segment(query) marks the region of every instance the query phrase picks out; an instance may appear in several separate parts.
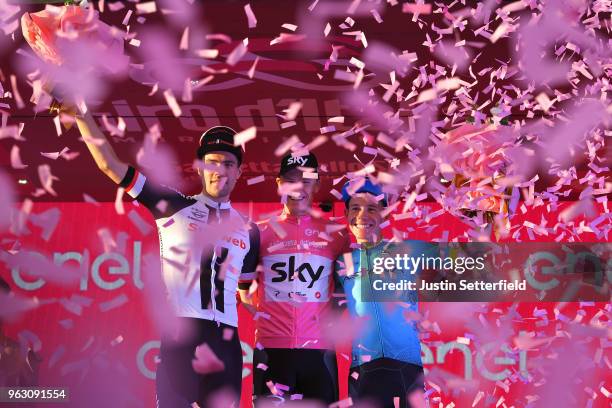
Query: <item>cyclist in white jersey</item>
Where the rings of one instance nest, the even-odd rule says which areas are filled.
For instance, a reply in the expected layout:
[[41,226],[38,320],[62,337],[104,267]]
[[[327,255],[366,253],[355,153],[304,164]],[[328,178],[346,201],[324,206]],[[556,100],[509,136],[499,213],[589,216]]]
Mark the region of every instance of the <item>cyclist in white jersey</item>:
[[[134,168],[119,159],[89,113],[88,113],[75,119],[84,140],[98,167],[133,198],[150,210],[156,221],[159,236],[162,273],[169,300],[180,321],[181,333],[163,333],[156,379],[157,408],[191,407],[195,401],[202,407],[208,406],[207,400],[213,392],[226,388],[234,393],[238,406],[241,386],[242,354],[237,331],[236,289],[239,274],[255,272],[259,246],[259,232],[254,223],[246,223],[229,202],[229,197],[241,172],[242,150],[234,145],[235,131],[229,127],[217,126],[206,131],[200,139],[197,157],[205,162],[203,168],[198,170],[204,187],[199,195],[186,196],[171,188],[157,184]],[[195,372],[192,365],[196,347],[205,342],[225,365],[224,371],[202,375]],[[240,226],[213,243],[202,243],[202,238],[220,229],[223,221]]]

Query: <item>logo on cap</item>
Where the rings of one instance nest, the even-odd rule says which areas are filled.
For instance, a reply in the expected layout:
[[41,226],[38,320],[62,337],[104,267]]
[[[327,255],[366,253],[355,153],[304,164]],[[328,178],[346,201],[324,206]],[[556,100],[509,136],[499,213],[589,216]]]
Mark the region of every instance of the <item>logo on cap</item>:
[[297,165],[303,166],[307,161],[307,157],[303,156],[293,156],[288,159],[287,164],[288,165],[299,164]]

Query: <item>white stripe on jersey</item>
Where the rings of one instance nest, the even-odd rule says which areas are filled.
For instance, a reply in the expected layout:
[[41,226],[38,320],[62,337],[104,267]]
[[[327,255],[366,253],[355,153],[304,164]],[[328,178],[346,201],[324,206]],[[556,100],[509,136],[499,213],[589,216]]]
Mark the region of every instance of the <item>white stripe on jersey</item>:
[[141,192],[144,186],[146,179],[146,177],[141,173],[137,171],[136,172],[136,180],[133,186],[133,187],[126,191],[131,197],[136,198]]

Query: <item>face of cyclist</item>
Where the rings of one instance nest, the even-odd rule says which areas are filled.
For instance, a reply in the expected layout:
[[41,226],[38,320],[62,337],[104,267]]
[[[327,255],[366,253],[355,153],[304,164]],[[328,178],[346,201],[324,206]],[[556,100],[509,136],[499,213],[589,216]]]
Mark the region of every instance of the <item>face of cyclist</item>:
[[303,172],[299,169],[295,168],[287,172],[277,179],[277,183],[280,193],[286,192],[287,200],[286,198],[285,208],[288,213],[295,216],[304,215],[308,213],[312,205],[314,194],[319,190],[319,180],[315,179],[303,177]]
[[346,211],[346,215],[350,230],[355,237],[358,243],[365,243],[372,244],[377,242],[381,237],[381,232],[380,225],[383,221],[382,211],[384,207],[380,202],[376,200],[376,197],[368,193],[357,193],[350,200]]
[[203,170],[199,168],[198,173],[202,178],[205,193],[212,199],[218,202],[222,202],[227,201],[241,173],[237,158],[231,153],[219,151],[208,153],[202,158],[206,168]]

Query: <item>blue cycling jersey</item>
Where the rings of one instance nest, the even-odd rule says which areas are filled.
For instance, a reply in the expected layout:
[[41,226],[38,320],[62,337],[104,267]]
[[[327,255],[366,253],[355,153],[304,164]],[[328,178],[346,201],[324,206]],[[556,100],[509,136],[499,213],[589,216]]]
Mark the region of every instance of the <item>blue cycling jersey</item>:
[[[398,247],[384,240],[368,248],[362,247],[352,251],[353,269],[347,273],[343,273],[348,270],[343,258],[339,258],[336,270],[336,279],[346,295],[348,312],[359,320],[361,325],[353,341],[351,368],[379,358],[389,358],[417,365],[422,365],[420,344],[416,324],[410,319],[410,312],[417,312],[416,291],[409,293],[401,293],[399,301],[370,301],[378,295],[373,293],[372,279],[376,279],[374,264],[376,258],[394,257],[398,252]],[[399,252],[409,252],[414,256],[431,252],[433,245],[420,241],[403,241]],[[402,279],[416,281],[418,270],[414,273],[395,269],[391,272],[399,272]]]

